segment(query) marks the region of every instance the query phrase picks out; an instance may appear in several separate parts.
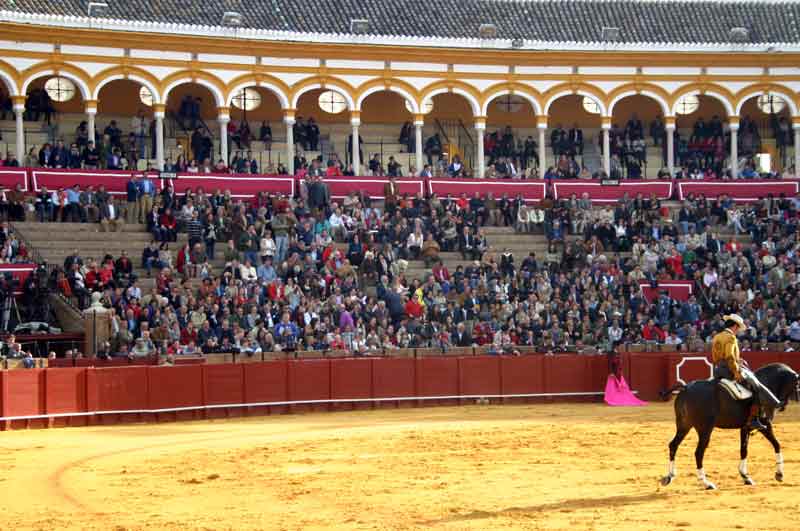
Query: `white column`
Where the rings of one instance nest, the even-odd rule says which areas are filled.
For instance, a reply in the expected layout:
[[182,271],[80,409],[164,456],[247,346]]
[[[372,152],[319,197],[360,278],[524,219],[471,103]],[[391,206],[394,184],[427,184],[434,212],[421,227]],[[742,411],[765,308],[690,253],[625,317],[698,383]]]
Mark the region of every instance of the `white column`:
[[18,99],[15,97],[13,106],[16,122],[16,146],[17,160],[22,167],[25,163],[25,139],[23,114],[25,109],[24,102],[25,98]]
[[165,155],[164,150],[164,132],[163,121],[165,113],[163,106],[159,107],[154,105],[155,132],[156,138],[156,163],[159,171],[163,171]]
[[543,179],[547,170],[546,155],[546,135],[547,123],[537,123],[538,133],[538,140],[539,162],[539,177]]
[[87,108],[87,116],[88,138],[88,142],[96,143],[95,132],[95,120],[97,109],[95,108]]
[[794,177],[800,177],[800,123],[796,123],[793,125],[794,131]]
[[422,121],[415,120],[414,127],[415,125],[415,149],[416,161],[417,175],[422,172],[424,165],[423,158],[423,154],[422,133],[424,122]]
[[610,177],[610,169],[611,165],[610,160],[611,157],[610,152],[610,131],[611,123],[602,123],[603,143],[603,168],[606,175]]
[[359,150],[360,146],[359,141],[359,134],[360,118],[351,118],[352,134],[352,142],[351,146],[352,152],[352,164],[355,175],[362,175],[360,168],[361,163]]
[[666,129],[666,139],[667,161],[667,166],[669,173],[670,178],[674,178],[675,171],[674,164],[675,166],[674,155],[674,134],[676,126],[674,123],[667,123],[665,127]]
[[[230,118],[228,114],[219,114],[218,120],[220,127],[220,157],[224,162],[225,166],[227,167],[229,163],[228,142],[228,125]],[[212,159],[212,165],[214,162]]]
[[484,138],[485,122],[476,122],[475,126],[477,147],[477,154],[478,178],[484,178],[486,169],[484,147]]
[[286,167],[289,175],[294,175],[295,171],[294,164],[295,147],[293,133],[293,127],[295,123],[294,114],[284,116],[284,122],[286,126],[286,132],[287,156]]
[[731,175],[733,179],[738,179],[738,133],[739,123],[730,123],[730,135],[731,145],[730,149]]

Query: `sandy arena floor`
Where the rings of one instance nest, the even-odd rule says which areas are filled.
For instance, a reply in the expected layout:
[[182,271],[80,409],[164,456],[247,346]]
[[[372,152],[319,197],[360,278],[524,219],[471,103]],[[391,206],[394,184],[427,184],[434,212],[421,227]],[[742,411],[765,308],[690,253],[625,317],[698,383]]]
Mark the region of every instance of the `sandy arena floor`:
[[705,468],[720,491],[702,491],[694,475],[693,454],[696,436],[692,433],[678,452],[679,476],[669,488],[658,487],[657,480],[665,471],[666,445],[673,434],[672,404],[656,404],[640,409],[615,409],[597,405],[482,406],[327,413],[201,422],[8,432],[0,434],[0,529],[269,529],[292,530],[339,529],[554,529],[665,530],[683,528],[800,530],[800,509],[797,502],[800,483],[800,408],[795,404],[778,419],[777,431],[786,455],[786,482],[774,482],[774,454],[760,435],[751,441],[750,470],[758,485],[746,488],[738,478],[738,432],[715,431]]

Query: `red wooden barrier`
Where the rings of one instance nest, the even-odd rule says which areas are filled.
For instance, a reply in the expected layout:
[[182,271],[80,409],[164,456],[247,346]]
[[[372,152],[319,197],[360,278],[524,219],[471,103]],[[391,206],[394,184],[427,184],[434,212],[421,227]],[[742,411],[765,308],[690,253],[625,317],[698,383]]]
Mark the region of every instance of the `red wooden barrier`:
[[793,368],[796,372],[800,372],[800,352],[784,352],[780,354],[780,358],[782,362],[788,365]]
[[244,391],[244,364],[220,364],[218,365],[206,365],[202,367],[203,383],[205,402],[206,405],[225,404],[240,404],[245,402]]
[[585,376],[586,365],[585,361],[582,357],[569,355],[555,355],[544,357],[545,389],[545,393],[566,393],[583,392],[587,390],[585,385],[586,375]]
[[[545,392],[544,373],[544,360],[545,356],[535,355],[520,357],[505,357],[501,358],[501,390],[503,395],[522,394],[537,394]],[[521,399],[517,401],[522,401],[527,399]]]
[[44,383],[45,369],[33,369],[29,370],[21,370],[5,371],[4,387],[5,393],[3,400],[4,410],[4,416],[11,416],[39,415],[45,413],[45,387]]
[[[708,379],[710,376],[710,370],[707,364],[701,360],[685,360],[680,367],[680,377],[685,383],[700,379]],[[692,357],[704,358],[710,362],[710,356],[706,353],[667,353],[667,387],[673,387],[677,382],[677,376],[676,368],[685,358]]]
[[330,398],[335,399],[360,399],[372,397],[372,371],[373,359],[332,359],[330,363]]
[[668,379],[667,370],[668,368],[667,357],[661,353],[632,353],[627,355],[629,370],[626,376],[631,390],[638,391],[638,397],[644,400],[655,400],[659,398],[659,393],[668,387]]
[[[459,395],[459,358],[441,358],[421,358],[416,360],[417,367],[416,374],[418,396],[428,397],[435,396],[454,396]],[[441,401],[424,401],[428,404],[443,403],[453,403],[458,399],[449,399]]]
[[748,363],[750,367],[754,371],[767,364],[778,362],[783,362],[783,353],[773,352],[745,352],[742,356]]
[[[320,359],[312,360],[288,360],[288,401],[296,401],[327,400],[331,398],[330,381],[330,360]],[[329,408],[328,404],[310,404],[306,405],[292,405],[289,409],[302,411],[311,410],[325,410]]]
[[[215,416],[246,413],[253,409],[227,408],[203,409],[203,405],[376,398],[409,398],[410,403],[422,405],[446,401],[457,402],[458,398],[436,401],[414,401],[413,397],[504,395],[558,393],[582,393],[602,391],[607,375],[607,357],[568,355],[547,356],[532,355],[521,357],[442,357],[271,361],[248,364],[193,365],[177,367],[64,368],[60,369],[0,371],[0,411],[3,417],[42,415],[43,419],[19,419],[5,422],[0,428],[83,424],[87,422],[110,423],[160,419],[196,418],[208,414]],[[675,368],[686,357],[705,357],[704,353],[631,353],[623,356],[623,369],[631,386],[643,399],[653,400],[676,380]],[[749,352],[744,355],[754,369],[781,359],[800,369],[800,354],[775,352]],[[701,360],[684,362],[680,376],[686,381],[709,378],[709,367]],[[53,419],[46,415],[95,411],[134,411],[130,413]],[[183,408],[197,409],[159,414],[139,413],[146,410]],[[285,406],[263,407],[265,413],[285,411]],[[313,409],[330,409],[324,402]],[[291,409],[312,409],[300,406]],[[585,399],[597,400],[597,395]]]
[[[586,367],[585,389],[591,392],[604,392],[608,374],[608,360],[606,355],[591,355],[589,356],[584,356]],[[591,399],[595,401],[599,399],[596,397]]]
[[[288,362],[283,360],[250,363],[244,365],[244,403],[284,402],[288,400]],[[248,410],[255,412],[272,413],[283,412],[289,409],[285,406],[275,406],[271,407],[259,406]]]
[[[148,409],[162,409],[188,407],[204,405],[202,367],[196,364],[188,366],[160,367],[147,367],[148,379]],[[192,419],[197,418],[203,414],[203,410],[192,410],[156,414],[156,419]]]
[[[372,371],[372,392],[374,398],[412,397],[417,396],[416,385],[416,360],[411,358],[380,358],[373,360]],[[400,403],[378,402],[376,407],[396,406]]]
[[120,367],[97,369],[91,368],[85,369],[87,373],[87,407],[89,411],[107,411],[140,410],[148,408],[148,373],[143,367]]
[[46,413],[67,413],[87,410],[86,395],[86,371],[79,368],[69,368],[61,370],[45,370],[45,383]]
[[[45,370],[45,408],[47,414],[82,412],[87,411],[87,371],[80,368],[67,368],[56,370]],[[87,424],[87,417],[82,416],[78,417],[64,417],[54,418],[47,424],[51,426],[82,426]]]
[[501,358],[496,356],[492,357],[481,357],[461,358],[459,361],[459,380],[460,394],[465,395],[497,395],[501,394]]

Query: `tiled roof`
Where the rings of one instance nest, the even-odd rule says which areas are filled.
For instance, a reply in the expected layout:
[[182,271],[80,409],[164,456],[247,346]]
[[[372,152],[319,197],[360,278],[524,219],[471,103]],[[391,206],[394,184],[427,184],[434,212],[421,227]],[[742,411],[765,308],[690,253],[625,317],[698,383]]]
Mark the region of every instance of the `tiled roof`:
[[[731,44],[730,28],[743,26],[749,30],[749,39],[746,44],[800,43],[800,0],[741,1],[731,0],[698,1],[642,0],[227,0],[106,0],[110,7],[104,18],[121,21],[206,26],[220,26],[224,11],[237,11],[243,15],[245,29],[300,34],[349,35],[351,19],[367,19],[370,23],[369,34],[377,37],[412,37],[428,39],[475,39],[482,23],[496,24],[499,39],[522,39],[535,42],[591,43],[600,41],[602,26],[619,27],[621,44]],[[0,0],[0,8],[5,15],[42,14],[64,17],[86,17],[87,0]]]

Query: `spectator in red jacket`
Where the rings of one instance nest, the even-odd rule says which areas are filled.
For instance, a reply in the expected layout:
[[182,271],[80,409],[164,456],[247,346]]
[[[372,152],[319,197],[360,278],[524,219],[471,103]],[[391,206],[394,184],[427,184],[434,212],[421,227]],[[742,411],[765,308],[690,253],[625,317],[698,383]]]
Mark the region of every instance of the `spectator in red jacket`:
[[421,305],[415,296],[411,296],[405,304],[405,313],[411,318],[417,319],[422,317],[424,310],[424,306]]
[[177,221],[170,208],[167,208],[159,219],[159,231],[160,241],[176,241],[177,237]]
[[676,279],[684,278],[685,272],[683,266],[683,257],[675,246],[672,255],[668,256],[665,260],[669,268],[674,274]]
[[181,345],[188,345],[191,343],[197,344],[198,335],[197,331],[194,327],[193,322],[189,321],[186,326],[181,332],[180,341]]
[[642,329],[642,337],[647,341],[664,342],[666,335],[664,331],[656,325],[653,319],[649,319],[646,325]]

